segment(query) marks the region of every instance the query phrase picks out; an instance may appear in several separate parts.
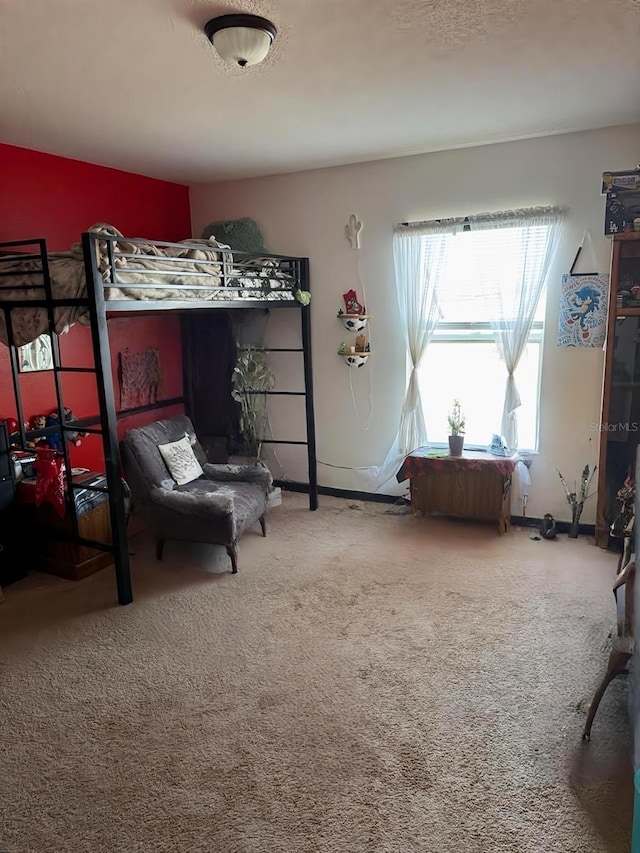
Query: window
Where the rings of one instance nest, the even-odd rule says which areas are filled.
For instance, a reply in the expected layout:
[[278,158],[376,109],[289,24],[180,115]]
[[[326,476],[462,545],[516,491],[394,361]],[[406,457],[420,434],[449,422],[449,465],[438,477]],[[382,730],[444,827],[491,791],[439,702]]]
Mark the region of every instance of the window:
[[535,305],[524,305],[517,288],[521,285],[523,264],[542,268],[548,243],[548,224],[525,228],[519,225],[457,232],[447,240],[438,295],[439,318],[420,367],[420,388],[428,439],[431,444],[446,444],[449,431],[447,419],[454,398],[458,398],[466,417],[465,446],[485,448],[491,441],[492,434],[501,432],[507,372],[496,342],[496,332],[510,328],[521,321],[523,311],[535,319],[514,375],[522,405],[516,409],[519,449],[537,450],[539,397],[545,300],[543,295]]

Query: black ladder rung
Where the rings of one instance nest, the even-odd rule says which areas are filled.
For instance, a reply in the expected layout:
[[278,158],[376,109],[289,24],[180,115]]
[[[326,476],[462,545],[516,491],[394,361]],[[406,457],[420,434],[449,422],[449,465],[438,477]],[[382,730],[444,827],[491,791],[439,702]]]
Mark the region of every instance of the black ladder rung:
[[[120,419],[130,417],[134,415],[143,413],[157,409],[168,408],[176,405],[180,405],[184,404],[184,397],[174,397],[161,400],[158,400],[152,403],[133,408],[125,409],[116,412],[116,417]],[[100,418],[96,416],[95,422],[99,422]]]
[[[41,290],[45,289],[45,284],[40,284],[36,285],[20,285],[17,289],[15,285],[4,285],[7,289],[11,289],[13,290],[18,289],[22,292],[36,289]],[[37,269],[39,270],[22,271],[18,274],[27,276],[34,275],[43,275],[43,269]],[[7,277],[16,277],[16,270],[12,271],[0,271],[0,278]],[[3,256],[1,261],[6,262],[7,258]]]
[[289,391],[267,390],[268,391],[252,390],[249,389],[243,392],[252,395],[259,395],[263,394],[268,395],[296,396],[305,396],[307,392],[303,391]]
[[80,483],[71,482],[72,488],[80,490],[85,490],[102,493],[108,494],[109,490],[107,486],[102,486]]
[[46,250],[46,241],[42,238],[31,238],[29,239],[13,240],[0,242],[0,248],[9,248],[17,246],[26,246],[31,245],[40,247],[40,251],[38,253],[34,252],[39,258],[42,252]]
[[88,299],[84,298],[70,298],[66,299],[53,299],[49,300],[45,299],[23,300],[4,300],[0,301],[0,307],[6,311],[10,311],[16,308],[34,308],[77,307],[88,307]]
[[240,351],[255,351],[268,353],[275,352],[304,352],[304,348],[279,348],[259,347],[255,347],[241,346],[237,348]]
[[97,372],[95,368],[83,367],[71,367],[57,366],[53,368],[57,372],[82,373],[95,373]]
[[294,441],[282,440],[266,439],[262,439],[260,443],[265,444],[275,444],[298,445],[306,445],[309,443],[306,441]]
[[[44,291],[46,286],[42,283],[36,284],[26,284],[17,286],[10,281],[6,282],[2,281],[6,278],[10,279],[17,274],[27,276],[43,276],[42,269],[28,271],[20,270],[19,272],[15,270],[9,271],[0,271],[0,291],[16,291],[23,292],[37,290]],[[3,262],[12,261],[6,256],[0,256]]]
[[[59,432],[59,425],[47,427],[41,429],[33,430],[25,430],[25,438],[28,440],[35,438],[47,437],[55,434]],[[16,440],[16,438],[20,436],[20,432],[16,432],[11,435],[11,440]]]
[[[62,427],[63,430],[67,432],[82,432],[88,434],[93,434],[102,435],[103,430],[99,428],[89,427],[82,424],[82,423],[67,421]],[[53,427],[54,431],[59,427]]]

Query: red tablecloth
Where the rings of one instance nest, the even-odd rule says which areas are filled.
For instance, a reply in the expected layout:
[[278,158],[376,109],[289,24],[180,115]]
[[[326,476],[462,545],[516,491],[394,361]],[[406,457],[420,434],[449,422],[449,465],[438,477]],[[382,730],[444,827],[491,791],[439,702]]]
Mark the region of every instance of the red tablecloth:
[[495,456],[483,451],[464,451],[462,457],[453,457],[445,455],[440,456],[428,455],[441,452],[426,447],[417,449],[407,456],[396,476],[398,482],[402,482],[408,478],[422,476],[437,470],[460,471],[477,470],[490,466],[503,476],[511,475],[518,461],[518,456],[506,457]]

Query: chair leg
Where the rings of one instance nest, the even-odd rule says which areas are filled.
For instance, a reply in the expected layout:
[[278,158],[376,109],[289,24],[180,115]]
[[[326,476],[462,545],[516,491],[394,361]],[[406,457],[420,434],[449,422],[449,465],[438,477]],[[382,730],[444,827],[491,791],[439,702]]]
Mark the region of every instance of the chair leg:
[[261,516],[259,520],[262,532],[263,537],[266,537],[266,520],[265,515]]
[[226,546],[226,550],[231,560],[232,568],[232,573],[237,573],[238,569],[237,564],[237,547],[234,543],[233,545]]
[[600,703],[608,686],[616,676],[622,674],[625,670],[630,657],[629,653],[623,652],[612,652],[610,655],[606,673],[595,693],[592,701],[590,705],[588,714],[583,733],[583,739],[588,741],[590,738],[592,725]]
[[162,539],[156,539],[156,554],[157,560],[162,560],[164,548],[165,541]]

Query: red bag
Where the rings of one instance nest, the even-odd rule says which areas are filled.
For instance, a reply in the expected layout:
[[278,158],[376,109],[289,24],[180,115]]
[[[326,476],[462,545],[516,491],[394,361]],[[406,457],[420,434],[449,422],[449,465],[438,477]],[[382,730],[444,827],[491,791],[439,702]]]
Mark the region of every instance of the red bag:
[[359,315],[365,313],[365,308],[358,301],[356,292],[352,289],[343,295],[347,314]]
[[34,464],[34,469],[36,473],[36,485],[35,500],[37,508],[44,502],[49,502],[61,517],[65,517],[65,509],[64,459],[62,455],[47,448],[37,448],[38,457]]

